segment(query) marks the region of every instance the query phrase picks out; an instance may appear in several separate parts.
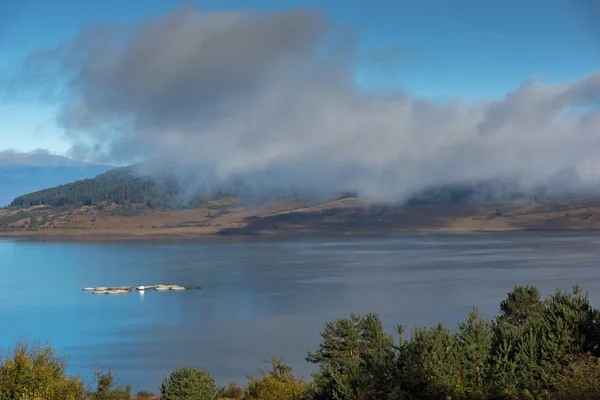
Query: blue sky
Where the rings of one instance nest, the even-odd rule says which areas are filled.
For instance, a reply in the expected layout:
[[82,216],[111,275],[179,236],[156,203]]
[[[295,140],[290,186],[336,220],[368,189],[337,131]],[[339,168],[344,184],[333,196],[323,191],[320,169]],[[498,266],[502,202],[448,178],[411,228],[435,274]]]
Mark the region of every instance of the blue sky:
[[[391,70],[363,69],[356,72],[359,84],[389,88],[400,87],[416,95],[438,99],[459,98],[474,99],[500,97],[536,73],[545,81],[554,82],[576,79],[596,71],[600,63],[600,42],[582,17],[586,10],[578,8],[579,0],[508,0],[498,1],[466,0],[382,0],[376,1],[300,0],[207,0],[194,2],[198,7],[208,9],[243,9],[264,10],[304,8],[319,8],[334,21],[347,26],[356,33],[365,49],[375,51],[390,47],[400,48],[401,56]],[[26,55],[38,48],[53,45],[76,34],[79,29],[93,22],[130,22],[161,15],[182,3],[174,0],[145,0],[89,2],[70,0],[2,0],[0,7],[0,70],[5,76],[16,68]],[[38,148],[47,148],[54,152],[64,153],[69,147],[55,121],[56,105],[39,102],[22,102],[0,99],[0,149],[12,148],[23,151]]]

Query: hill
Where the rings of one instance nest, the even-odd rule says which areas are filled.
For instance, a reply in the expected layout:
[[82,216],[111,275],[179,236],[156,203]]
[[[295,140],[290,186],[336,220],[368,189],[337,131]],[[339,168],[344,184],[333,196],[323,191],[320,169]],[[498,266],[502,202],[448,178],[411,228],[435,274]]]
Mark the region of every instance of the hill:
[[137,166],[113,169],[94,177],[16,197],[10,207],[0,210],[0,235],[30,235],[88,237],[116,237],[203,235],[208,234],[231,235],[284,235],[391,234],[420,231],[471,231],[537,229],[600,229],[600,200],[564,199],[548,197],[541,191],[531,194],[520,193],[509,185],[491,183],[472,186],[458,185],[428,189],[416,194],[403,204],[370,200],[360,200],[352,193],[344,193],[332,201],[298,196],[276,196],[248,201],[247,192],[241,189],[215,192],[211,195],[196,193],[192,196],[185,194],[174,177],[167,175],[157,178],[141,175]]
[[[252,189],[239,182],[227,188],[222,188],[211,193],[185,192],[180,182],[174,176],[167,174],[151,177],[144,173],[143,164],[111,170],[96,177],[58,186],[19,196],[11,202],[10,206],[23,208],[44,205],[56,207],[76,207],[96,205],[106,201],[120,205],[135,204],[155,209],[171,209],[195,207],[201,205],[203,201],[237,195],[240,201],[255,203],[270,198],[289,197],[311,199],[314,203],[335,199],[357,197],[357,193],[350,191],[339,193],[329,198],[297,192],[278,192],[262,193],[257,196]],[[515,185],[504,182],[484,182],[476,184],[459,184],[428,188],[415,193],[406,200],[405,205],[484,204],[508,201],[512,202],[551,199],[544,195],[544,191],[539,190],[531,193],[521,193]]]
[[149,177],[139,176],[135,171],[134,167],[124,167],[108,171],[93,178],[80,180],[75,182],[58,186],[17,197],[9,204],[13,207],[24,208],[43,205],[55,207],[76,207],[98,205],[104,202],[114,203],[119,205],[132,204],[138,204],[153,208],[167,208],[178,199],[180,191],[177,185],[177,180],[173,178],[166,178],[160,181]]

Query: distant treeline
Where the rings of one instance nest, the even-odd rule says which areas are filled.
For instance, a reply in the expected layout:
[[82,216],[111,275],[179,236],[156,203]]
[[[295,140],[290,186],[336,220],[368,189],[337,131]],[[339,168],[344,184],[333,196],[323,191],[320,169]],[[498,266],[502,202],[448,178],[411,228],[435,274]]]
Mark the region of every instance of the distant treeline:
[[185,208],[202,206],[206,201],[236,195],[235,191],[228,189],[216,190],[210,194],[200,193],[189,194],[184,192],[176,177],[168,175],[157,177],[145,176],[137,172],[135,166],[114,169],[90,179],[86,179],[24,195],[16,198],[12,201],[9,207],[23,208],[42,205],[57,207],[70,207],[95,206],[105,204],[129,205],[133,204],[146,206],[153,209]]
[[28,207],[40,205],[47,205],[55,207],[96,205],[107,200],[119,204],[133,203],[138,204],[145,204],[153,208],[167,207],[178,195],[180,191],[176,179],[172,178],[165,179],[159,183],[155,179],[137,176],[132,168],[126,167],[112,170],[93,178],[51,188],[18,197],[12,201],[11,206],[18,207]]
[[[291,369],[276,358],[272,359],[270,369],[255,377],[250,377],[244,390],[233,383],[225,388],[219,388],[208,372],[189,367],[175,369],[160,385],[160,398],[167,400],[205,400],[228,399],[271,400],[301,399],[312,400],[331,400],[496,399],[599,399],[600,393],[600,312],[592,307],[587,296],[576,286],[572,292],[557,291],[543,301],[535,287],[515,287],[501,304],[499,315],[492,321],[484,319],[475,308],[452,330],[442,325],[413,329],[409,339],[404,339],[404,326],[397,326],[398,340],[385,332],[377,314],[355,315],[327,323],[321,333],[322,341],[317,350],[308,353],[306,361],[318,365],[318,370],[309,382],[294,376]],[[23,342],[0,359],[0,399],[131,399],[131,388],[117,385],[111,373],[97,372],[93,386],[86,389],[80,379],[66,374],[64,360],[50,347],[31,346]],[[139,392],[137,398],[154,398],[149,392]]]

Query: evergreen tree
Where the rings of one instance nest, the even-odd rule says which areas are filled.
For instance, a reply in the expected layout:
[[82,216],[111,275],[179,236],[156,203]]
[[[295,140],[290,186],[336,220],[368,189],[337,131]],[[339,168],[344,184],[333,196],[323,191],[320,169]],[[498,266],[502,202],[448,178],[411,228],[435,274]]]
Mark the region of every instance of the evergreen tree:
[[215,380],[208,372],[188,367],[184,367],[174,370],[169,377],[164,379],[160,390],[162,400],[215,400],[219,398],[220,391],[217,387]]
[[349,319],[340,319],[326,324],[325,329],[321,334],[323,341],[316,352],[308,352],[307,361],[319,365],[319,372],[313,375],[316,389],[312,395],[313,399],[386,399],[395,390],[396,354],[392,337],[384,331],[381,321],[377,315],[371,314],[362,317],[352,314]]
[[453,395],[461,384],[460,379],[460,363],[457,351],[457,337],[440,323],[430,328],[414,328],[411,332],[411,339],[400,346],[399,365],[398,367],[401,379],[401,388],[406,393],[405,397],[413,399],[438,399]]
[[506,324],[514,326],[518,326],[522,325],[528,320],[534,319],[539,317],[543,310],[543,306],[538,289],[532,286],[515,286],[514,290],[508,294],[506,299],[501,303],[500,308],[501,313],[497,318],[498,324]]
[[456,342],[459,367],[460,384],[457,389],[459,395],[464,395],[469,398],[485,398],[487,393],[487,388],[485,380],[489,369],[489,362],[492,339],[492,324],[484,319],[474,307],[468,314],[466,322],[459,323],[456,335]]

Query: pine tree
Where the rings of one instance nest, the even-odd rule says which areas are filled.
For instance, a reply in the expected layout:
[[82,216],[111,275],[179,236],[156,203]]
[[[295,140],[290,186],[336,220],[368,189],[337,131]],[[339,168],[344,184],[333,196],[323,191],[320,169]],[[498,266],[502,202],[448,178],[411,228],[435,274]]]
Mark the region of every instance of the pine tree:
[[435,399],[444,398],[452,395],[461,384],[460,379],[460,368],[455,335],[440,323],[430,328],[414,328],[411,332],[411,339],[400,346],[399,367],[402,390],[417,397],[410,398]]
[[543,310],[543,306],[538,289],[532,286],[515,286],[512,292],[508,294],[506,299],[501,303],[500,308],[501,313],[497,318],[498,324],[506,324],[514,326],[518,326],[522,325],[528,320],[538,318]]
[[459,323],[456,335],[456,339],[458,359],[460,367],[460,375],[461,385],[459,388],[459,394],[464,394],[471,398],[485,398],[487,391],[485,379],[488,373],[490,353],[492,341],[492,324],[481,316],[475,307],[468,314],[466,322]]
[[311,395],[315,399],[386,399],[394,390],[396,383],[396,354],[394,348],[393,338],[385,332],[378,316],[374,314],[368,314],[362,317],[352,314],[349,319],[340,319],[326,324],[325,329],[321,334],[323,341],[316,352],[308,352],[307,361],[319,365],[319,372],[313,375],[317,390]]

